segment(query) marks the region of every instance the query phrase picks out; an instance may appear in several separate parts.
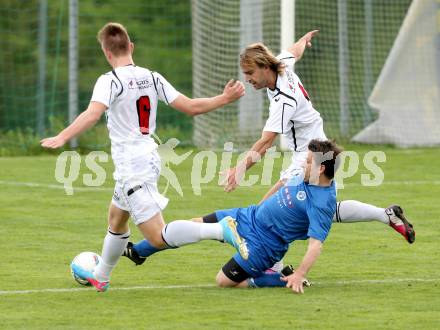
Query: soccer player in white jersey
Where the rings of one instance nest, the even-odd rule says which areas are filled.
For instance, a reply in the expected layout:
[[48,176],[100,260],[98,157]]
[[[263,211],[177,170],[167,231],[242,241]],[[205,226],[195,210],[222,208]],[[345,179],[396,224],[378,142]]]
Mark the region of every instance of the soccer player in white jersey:
[[[151,136],[156,128],[157,103],[161,100],[175,109],[191,115],[197,115],[211,111],[230,103],[244,95],[244,85],[240,82],[231,80],[225,87],[223,93],[214,97],[191,99],[180,93],[160,74],[135,65],[132,58],[134,47],[124,26],[117,23],[108,23],[99,32],[97,37],[105,57],[113,70],[103,75],[96,82],[90,104],[87,109],[76,118],[74,122],[56,136],[43,139],[40,144],[46,148],[60,148],[68,141],[91,127],[98,121],[102,114],[106,113],[112,156],[115,167],[114,178],[116,182],[114,193],[108,212],[108,232],[104,240],[102,252],[102,261],[91,274],[78,266],[73,269],[76,274],[86,279],[99,291],[106,291],[109,286],[110,274],[117,263],[128,241],[130,234],[127,220],[130,216],[144,236],[155,248],[160,249],[166,246],[165,240],[174,241],[173,233],[178,236],[180,232],[185,232],[186,221],[174,228],[170,226],[170,234],[162,231],[165,225],[161,212],[167,204],[168,200],[158,192],[157,183],[160,173],[160,159],[156,150],[157,145]],[[209,235],[222,239],[222,234],[209,233]],[[195,239],[203,238],[203,233]]]
[[[240,56],[240,65],[247,81],[253,85],[255,89],[267,88],[267,92],[270,103],[269,115],[261,137],[253,146],[243,161],[233,168],[226,171],[226,180],[225,190],[229,192],[236,187],[247,169],[251,167],[272,145],[277,135],[282,133],[286,138],[290,149],[293,153],[292,162],[288,169],[280,174],[280,179],[268,192],[260,203],[268,198],[294,176],[301,176],[303,172],[303,165],[307,158],[307,146],[312,139],[327,140],[323,127],[323,122],[321,116],[313,107],[308,94],[299,78],[293,71],[294,63],[302,57],[306,47],[311,47],[311,40],[319,32],[315,30],[307,33],[287,50],[281,52],[279,56],[275,57],[264,44],[258,43],[248,46]],[[337,203],[335,215],[333,221],[346,223],[366,221],[379,221],[392,227],[410,243],[415,241],[415,232],[412,225],[406,219],[400,206],[394,205],[384,209],[368,204],[352,200],[347,200]],[[139,265],[145,261],[145,257],[157,252],[146,240],[134,244],[130,242],[123,254]],[[177,247],[198,241],[193,235],[181,232],[180,236],[173,240],[169,239],[169,246]],[[194,218],[198,222],[218,222],[221,218],[208,216],[203,218]],[[277,262],[271,269],[279,273],[283,267],[282,262]]]
[[[301,164],[307,156],[307,146],[311,139],[326,139],[320,114],[314,109],[307,92],[299,78],[294,72],[294,65],[302,56],[306,48],[311,46],[311,40],[319,32],[315,30],[307,33],[292,46],[275,57],[266,46],[261,43],[251,44],[240,54],[240,65],[246,80],[256,89],[267,88],[267,95],[270,101],[269,115],[260,139],[254,144],[244,160],[235,167],[226,171],[225,191],[230,192],[238,185],[246,170],[250,168],[272,145],[277,135],[282,134],[287,138],[289,148],[293,153],[292,163],[288,169],[281,173],[279,182],[264,196],[263,200],[265,200],[280,188],[290,178],[302,172]],[[412,225],[407,221],[400,206],[394,205],[384,209],[357,201],[349,200],[337,203],[334,221],[342,222],[379,221],[390,226],[403,236],[409,243],[413,243],[415,239],[415,232]]]

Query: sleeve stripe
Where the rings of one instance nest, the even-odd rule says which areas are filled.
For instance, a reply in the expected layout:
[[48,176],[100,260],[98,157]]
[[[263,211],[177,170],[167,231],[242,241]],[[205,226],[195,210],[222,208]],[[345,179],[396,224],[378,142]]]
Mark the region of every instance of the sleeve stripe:
[[169,102],[166,94],[165,93],[165,89],[163,83],[160,79],[160,77],[155,78],[152,71],[151,73],[152,78],[153,76],[154,89],[156,89],[156,90],[157,95],[159,95],[159,91],[157,89],[158,85],[159,87],[159,84],[162,89],[162,93],[164,98],[165,98],[165,102],[168,104],[170,104],[170,102]]
[[164,87],[162,82],[158,79],[158,80],[161,84],[163,94],[165,98],[167,104],[169,104],[168,98],[167,97],[165,93]]
[[278,93],[272,98],[274,98],[279,95],[282,95],[294,101],[295,101],[296,107],[297,105],[297,101],[294,97],[290,96],[283,92],[278,88],[277,89]]
[[151,73],[150,71],[152,78],[153,82],[157,95],[158,93],[158,92],[156,84],[155,78],[152,71]]
[[279,60],[293,59],[296,57],[293,56],[288,57],[280,58]]
[[293,109],[293,106],[292,105],[287,103],[283,103],[282,113],[281,124],[281,133],[284,134],[284,129],[283,131],[284,123],[284,113],[285,107],[286,105],[292,107]]
[[170,102],[168,102],[168,99],[166,94],[165,93],[165,88],[164,90],[163,85],[161,81],[160,83],[162,86],[162,91],[164,98],[165,96],[165,102],[166,100],[168,105]]
[[123,85],[116,73],[115,70],[112,70],[112,72],[119,82],[121,86],[121,90],[118,94],[117,97],[118,97],[122,94],[124,89],[123,90]]
[[114,83],[115,86],[117,90],[117,85],[115,81],[112,78],[110,88],[110,94],[108,104],[110,106],[112,98],[112,90],[113,92],[112,88]]
[[294,125],[294,121],[292,120],[291,119],[292,124],[292,128],[291,128],[293,140],[294,142],[294,151],[297,151],[297,147],[296,134]]

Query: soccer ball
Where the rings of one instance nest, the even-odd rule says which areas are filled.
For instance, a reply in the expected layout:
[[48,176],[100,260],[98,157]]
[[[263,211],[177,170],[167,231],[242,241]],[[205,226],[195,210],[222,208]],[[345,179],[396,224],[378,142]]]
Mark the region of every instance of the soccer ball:
[[82,285],[90,285],[90,283],[85,279],[78,276],[74,274],[72,267],[73,263],[81,267],[85,270],[92,272],[95,268],[101,261],[101,257],[97,254],[93,252],[83,252],[79,254],[78,254],[73,260],[71,264],[71,272],[73,279],[77,282]]

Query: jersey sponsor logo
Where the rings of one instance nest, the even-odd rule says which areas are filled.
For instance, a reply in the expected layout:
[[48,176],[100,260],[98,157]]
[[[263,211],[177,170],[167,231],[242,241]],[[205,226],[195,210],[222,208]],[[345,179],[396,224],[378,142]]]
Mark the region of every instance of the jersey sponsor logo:
[[303,201],[306,199],[306,195],[305,191],[298,191],[296,197],[298,200]]
[[138,89],[140,90],[149,88],[153,86],[153,83],[147,78],[138,79],[138,80],[134,78],[130,78],[128,84],[128,88],[131,89]]
[[294,84],[294,78],[292,74],[289,70],[286,70],[287,79],[289,83]]
[[282,204],[288,208],[293,208],[294,206],[294,204],[289,190],[288,187],[285,187],[282,192]]
[[293,85],[289,83],[288,85],[290,89],[291,89],[293,93],[295,93],[295,89],[294,85]]

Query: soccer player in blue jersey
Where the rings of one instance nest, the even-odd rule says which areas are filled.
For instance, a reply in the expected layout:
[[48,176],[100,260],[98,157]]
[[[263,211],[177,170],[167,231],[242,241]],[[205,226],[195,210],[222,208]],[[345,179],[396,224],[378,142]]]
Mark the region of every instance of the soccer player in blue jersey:
[[[222,268],[219,272],[216,279],[217,284],[222,287],[289,287],[296,293],[304,293],[303,287],[306,275],[320,254],[322,245],[329,233],[336,208],[336,191],[333,179],[337,166],[337,157],[341,150],[336,144],[330,141],[312,140],[308,146],[308,154],[304,167],[304,177],[295,176],[269,198],[259,205],[254,205],[244,208],[221,210],[203,218],[203,224],[197,224],[203,226],[221,226],[223,230],[222,240],[234,246],[238,251]],[[278,273],[270,273],[266,272],[274,263],[282,259],[288,249],[290,242],[309,239],[308,250],[296,271],[285,277]],[[176,241],[167,242],[169,247],[177,247],[196,242],[187,240],[186,235],[176,236]],[[148,251],[148,241],[143,240],[143,252]],[[151,246],[148,256],[159,251]],[[204,239],[218,239],[218,237],[207,237]]]
[[[255,89],[266,88],[270,103],[268,119],[262,133],[262,137],[254,144],[249,153],[235,168],[226,171],[227,180],[225,190],[232,191],[238,184],[242,175],[257,161],[256,155],[263,156],[272,145],[277,135],[282,134],[286,137],[289,146],[294,156],[291,164],[287,170],[282,172],[279,180],[264,197],[263,201],[268,198],[290,180],[303,172],[301,165],[307,157],[307,146],[309,141],[313,139],[326,140],[321,116],[314,108],[306,91],[298,76],[294,72],[294,65],[303,55],[306,48],[311,47],[311,42],[318,31],[314,30],[307,33],[289,48],[276,57],[261,43],[249,45],[240,56],[240,65],[247,81],[253,85]],[[337,203],[333,221],[337,222],[348,223],[363,221],[379,221],[390,226],[401,235],[410,243],[415,242],[415,232],[412,224],[408,222],[400,206],[392,205],[387,208],[383,208],[353,200],[348,200]],[[146,243],[141,241],[134,245],[130,241],[123,253],[137,264],[142,264],[149,253]],[[180,235],[185,242],[191,234],[189,230],[193,226],[193,232],[200,232],[198,227],[185,223],[175,222],[175,229],[168,228],[166,234],[174,237]],[[278,271],[283,267],[282,262],[278,262],[270,267]],[[202,221],[211,220],[215,222],[220,219],[213,217]],[[214,226],[210,231],[216,232]],[[198,237],[194,237],[193,241],[197,241]],[[203,237],[210,236],[203,233]],[[217,231],[217,237],[221,236]]]

